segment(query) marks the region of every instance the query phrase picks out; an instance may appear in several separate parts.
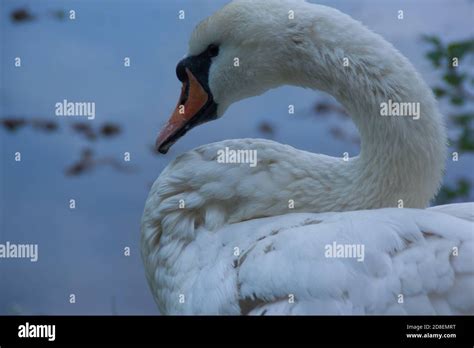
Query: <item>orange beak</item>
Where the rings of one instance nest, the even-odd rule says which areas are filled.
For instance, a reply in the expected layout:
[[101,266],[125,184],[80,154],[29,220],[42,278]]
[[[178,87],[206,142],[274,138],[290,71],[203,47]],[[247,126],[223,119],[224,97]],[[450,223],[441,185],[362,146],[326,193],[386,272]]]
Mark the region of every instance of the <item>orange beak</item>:
[[209,99],[209,95],[197,79],[190,70],[186,68],[187,79],[183,83],[180,98],[176,107],[170,118],[160,132],[156,141],[156,147],[159,152],[166,153],[173,143],[177,141],[182,136],[190,129],[196,125],[202,123],[204,123],[198,119],[199,114],[203,112],[204,107],[208,104]]

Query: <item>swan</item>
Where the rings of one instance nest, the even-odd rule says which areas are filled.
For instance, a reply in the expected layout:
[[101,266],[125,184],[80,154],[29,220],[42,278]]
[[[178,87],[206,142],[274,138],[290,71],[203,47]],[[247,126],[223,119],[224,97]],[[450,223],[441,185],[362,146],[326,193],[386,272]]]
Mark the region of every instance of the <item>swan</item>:
[[[361,150],[358,156],[347,160],[303,151],[273,141],[258,139],[234,139],[205,145],[180,155],[165,168],[152,186],[145,204],[141,225],[141,251],[148,283],[161,314],[447,314],[474,313],[474,204],[468,203],[426,208],[439,189],[447,151],[445,127],[433,94],[409,61],[387,41],[347,15],[333,8],[295,0],[235,0],[199,24],[191,35],[188,54],[177,66],[176,73],[183,86],[176,110],[158,135],[156,147],[162,153],[193,127],[221,117],[231,104],[282,85],[292,85],[324,91],[334,96],[350,114],[361,135]],[[419,117],[390,117],[381,115],[381,104],[388,103],[416,103],[419,107]],[[256,152],[257,166],[246,163],[222,163],[218,157],[225,151]]]

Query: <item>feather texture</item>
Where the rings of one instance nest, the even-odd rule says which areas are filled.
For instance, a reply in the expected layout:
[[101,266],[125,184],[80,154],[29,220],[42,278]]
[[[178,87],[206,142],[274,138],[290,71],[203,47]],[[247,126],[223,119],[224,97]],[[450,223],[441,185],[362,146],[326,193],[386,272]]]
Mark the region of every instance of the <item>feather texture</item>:
[[[236,0],[201,23],[191,37],[189,55],[197,55],[210,44],[220,44],[219,56],[214,58],[209,73],[209,86],[217,103],[219,116],[234,102],[284,84],[320,89],[334,95],[349,112],[360,132],[362,140],[361,154],[348,160],[297,150],[290,146],[259,139],[236,139],[205,145],[177,157],[161,174],[152,187],[146,203],[141,225],[141,244],[147,279],[160,311],[165,314],[445,314],[474,313],[474,203],[458,204],[424,209],[437,192],[442,178],[446,151],[446,132],[433,95],[411,64],[393,46],[358,22],[334,9],[292,0]],[[380,117],[380,104],[388,100],[420,103],[421,109],[418,119]],[[256,151],[256,166],[243,163],[220,163],[219,152],[226,148],[241,151]],[[238,70],[230,63],[238,56],[242,64]],[[341,63],[346,56],[351,63],[346,69]],[[295,21],[288,20],[288,10],[294,11]]]

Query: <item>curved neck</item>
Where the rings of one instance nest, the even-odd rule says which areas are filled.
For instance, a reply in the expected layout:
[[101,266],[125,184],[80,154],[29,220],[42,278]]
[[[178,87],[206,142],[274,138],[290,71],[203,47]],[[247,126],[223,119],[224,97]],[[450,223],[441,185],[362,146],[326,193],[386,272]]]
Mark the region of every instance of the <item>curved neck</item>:
[[[355,21],[340,13],[345,19],[327,21],[319,18],[314,22],[323,25],[325,36],[317,37],[317,44],[290,54],[299,64],[292,63],[286,66],[287,76],[291,76],[291,84],[324,91],[334,96],[345,108],[351,116],[359,131],[361,139],[361,152],[359,156],[338,167],[336,176],[351,176],[352,184],[348,191],[361,193],[356,188],[367,187],[367,191],[377,192],[378,196],[373,205],[360,208],[371,208],[400,205],[400,199],[404,207],[425,207],[434,196],[439,188],[442,178],[446,153],[446,133],[442,117],[438,110],[436,101],[431,91],[407,59],[390,44]],[[315,23],[309,30],[317,33],[319,29]],[[348,29],[354,35],[347,35]],[[345,30],[340,27],[342,22]]]
[[442,119],[430,90],[419,77],[415,71],[401,71],[392,74],[411,76],[411,81],[379,94],[373,94],[363,82],[360,86],[346,86],[341,88],[352,88],[351,97],[341,93],[334,95],[349,112],[360,133],[361,141],[361,153],[351,164],[354,186],[366,186],[370,184],[373,190],[383,193],[374,207],[397,206],[425,208],[437,192],[441,183],[445,164],[446,148],[446,135]]

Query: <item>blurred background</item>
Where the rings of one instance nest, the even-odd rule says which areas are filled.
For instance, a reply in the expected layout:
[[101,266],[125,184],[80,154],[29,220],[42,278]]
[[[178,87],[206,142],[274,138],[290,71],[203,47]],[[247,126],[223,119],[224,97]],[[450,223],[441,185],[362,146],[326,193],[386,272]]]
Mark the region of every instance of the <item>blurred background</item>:
[[[267,138],[309,151],[342,157],[344,151],[355,157],[359,150],[359,138],[356,129],[339,104],[328,95],[293,87],[284,87],[233,105],[220,120],[194,129],[174,146],[167,155],[158,155],[152,148],[158,131],[175,107],[181,86],[175,75],[175,64],[186,54],[188,38],[197,23],[225,4],[228,0],[84,0],[78,1],[22,0],[0,0],[1,70],[0,83],[0,242],[39,244],[39,261],[34,263],[26,259],[0,259],[0,314],[158,314],[146,282],[139,252],[139,226],[144,203],[151,185],[161,171],[176,155],[203,144],[231,138],[256,137]],[[448,160],[444,184],[435,204],[473,200],[474,169],[474,44],[473,40],[474,2],[470,0],[322,0],[314,2],[335,7],[359,20],[394,44],[413,63],[437,94],[449,127],[450,153],[459,153],[459,161]],[[63,100],[96,102],[96,116],[94,120],[77,117],[55,117],[55,104]],[[450,63],[453,57],[459,58],[459,67],[453,68]],[[288,115],[289,104],[295,105],[295,115]],[[75,199],[75,209],[70,209],[70,199]],[[125,57],[130,58],[130,66],[124,66]],[[21,153],[21,161],[15,161],[16,152]],[[70,303],[70,294],[75,294],[75,303]],[[124,161],[125,152],[130,154],[130,161]],[[21,66],[15,66],[16,58],[21,58]],[[403,19],[398,19],[399,10],[403,11]],[[185,18],[178,18],[183,9]]]

